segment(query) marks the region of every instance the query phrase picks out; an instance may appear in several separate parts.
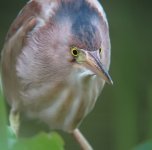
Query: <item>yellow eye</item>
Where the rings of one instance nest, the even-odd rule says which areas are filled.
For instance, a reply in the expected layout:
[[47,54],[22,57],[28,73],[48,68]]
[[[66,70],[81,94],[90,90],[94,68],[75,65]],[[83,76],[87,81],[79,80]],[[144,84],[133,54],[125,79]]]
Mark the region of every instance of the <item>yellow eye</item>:
[[76,57],[77,55],[78,57],[78,48],[76,47],[72,47],[71,50],[71,54]]
[[103,52],[102,51],[102,48],[99,48],[99,53]]

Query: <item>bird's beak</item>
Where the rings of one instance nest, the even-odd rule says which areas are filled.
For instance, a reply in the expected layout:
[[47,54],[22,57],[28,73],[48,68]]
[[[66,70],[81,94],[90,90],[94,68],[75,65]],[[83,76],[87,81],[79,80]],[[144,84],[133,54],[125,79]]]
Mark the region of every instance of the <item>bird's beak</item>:
[[90,51],[86,53],[86,59],[85,63],[89,69],[95,73],[97,75],[98,75],[104,79],[107,83],[112,84],[113,84],[112,78],[110,76],[107,70],[101,62],[100,57],[97,51],[90,52]]

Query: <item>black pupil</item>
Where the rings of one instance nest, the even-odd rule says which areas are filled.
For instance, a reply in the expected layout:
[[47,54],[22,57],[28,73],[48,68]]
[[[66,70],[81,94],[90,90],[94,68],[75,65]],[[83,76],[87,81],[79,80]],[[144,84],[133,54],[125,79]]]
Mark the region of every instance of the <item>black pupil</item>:
[[76,55],[78,54],[77,50],[73,50],[73,54]]
[[101,47],[99,50],[100,54],[101,52]]

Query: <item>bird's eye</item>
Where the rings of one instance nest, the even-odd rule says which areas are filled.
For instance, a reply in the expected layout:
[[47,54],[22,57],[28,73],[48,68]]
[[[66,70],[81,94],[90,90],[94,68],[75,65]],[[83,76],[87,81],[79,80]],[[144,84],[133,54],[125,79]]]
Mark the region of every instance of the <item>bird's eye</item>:
[[71,50],[71,54],[76,57],[77,55],[78,57],[78,48],[76,47],[72,47]]
[[99,48],[99,53],[103,52],[102,51],[102,48]]

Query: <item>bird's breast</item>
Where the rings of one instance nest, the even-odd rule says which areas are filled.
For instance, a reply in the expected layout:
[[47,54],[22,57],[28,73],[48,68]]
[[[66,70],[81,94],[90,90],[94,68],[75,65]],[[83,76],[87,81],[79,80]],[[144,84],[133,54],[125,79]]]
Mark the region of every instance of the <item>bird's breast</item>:
[[38,42],[32,38],[32,40],[28,42],[30,46],[24,47],[17,61],[16,69],[17,73],[17,77],[20,88],[18,95],[20,95],[21,100],[21,105],[23,105],[18,108],[22,108],[23,113],[30,119],[37,119],[49,125],[50,128],[55,129],[61,129],[69,132],[76,128],[87,114],[92,110],[97,99],[104,84],[103,80],[95,75],[89,70],[79,64],[71,65],[63,58],[60,63],[57,63],[58,58],[55,58],[59,55],[52,49],[41,45],[41,44],[46,45],[42,42]]
[[[84,68],[74,68],[71,72],[66,78],[66,80],[56,83],[46,83],[39,87],[41,89],[32,89],[38,92],[36,93],[37,97],[37,98],[35,102],[35,110],[32,106],[30,110],[29,106],[34,104],[29,104],[28,108],[26,110],[27,115],[32,118],[37,118],[49,125],[50,129],[61,129],[68,132],[72,132],[81,122],[83,119],[92,109],[93,108],[97,98],[99,95],[102,88],[104,84],[103,80],[99,78],[90,71]],[[40,95],[40,91],[45,91],[45,96]],[[30,91],[31,92],[32,88]]]

